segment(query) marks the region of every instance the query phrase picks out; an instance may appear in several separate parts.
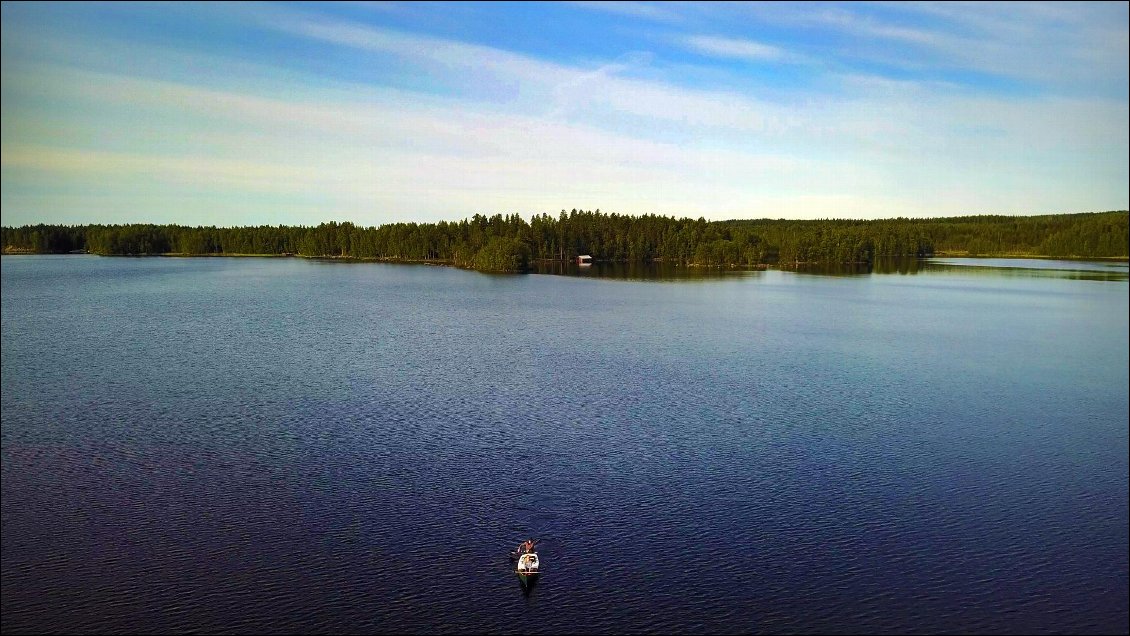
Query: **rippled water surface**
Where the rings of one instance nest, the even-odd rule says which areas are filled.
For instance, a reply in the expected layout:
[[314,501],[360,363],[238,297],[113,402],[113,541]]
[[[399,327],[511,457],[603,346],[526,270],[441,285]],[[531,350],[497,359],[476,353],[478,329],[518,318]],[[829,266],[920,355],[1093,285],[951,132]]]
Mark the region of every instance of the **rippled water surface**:
[[[957,259],[849,277],[770,271],[704,277],[492,276],[447,268],[266,259],[117,259],[78,256],[2,258],[2,619],[4,632],[696,633],[853,632],[1126,632],[1128,628],[1128,291],[1125,263],[1084,276],[1075,264],[972,266]],[[519,540],[541,537],[542,581],[522,590],[505,555]]]

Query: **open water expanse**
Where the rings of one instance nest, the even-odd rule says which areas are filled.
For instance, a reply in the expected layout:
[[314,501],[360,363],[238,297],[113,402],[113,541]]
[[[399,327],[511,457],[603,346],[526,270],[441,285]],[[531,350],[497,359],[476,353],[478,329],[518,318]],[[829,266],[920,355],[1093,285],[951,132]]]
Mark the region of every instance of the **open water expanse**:
[[[1128,631],[1128,289],[1126,265],[946,259],[859,276],[770,271],[698,276],[598,267],[577,276],[494,276],[448,268],[249,258],[125,258],[23,256],[2,258],[2,577],[3,632],[454,633],[814,633],[875,632],[1091,633]],[[506,555],[526,537],[537,537],[545,574],[532,590],[522,590]]]

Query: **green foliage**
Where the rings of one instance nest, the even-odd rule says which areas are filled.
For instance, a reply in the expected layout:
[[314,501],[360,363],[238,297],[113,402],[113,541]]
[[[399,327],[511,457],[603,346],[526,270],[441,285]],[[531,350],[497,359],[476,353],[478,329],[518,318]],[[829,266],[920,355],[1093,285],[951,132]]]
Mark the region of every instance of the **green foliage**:
[[474,258],[473,265],[476,270],[498,272],[521,272],[526,270],[528,266],[529,254],[528,249],[524,243],[516,238],[491,237],[485,246],[477,252]]
[[264,226],[227,228],[154,225],[26,226],[0,229],[0,244],[6,252],[64,253],[78,250],[107,255],[180,254],[295,254],[314,257],[340,257],[412,262],[439,262],[491,271],[524,271],[531,260],[571,260],[580,254],[590,254],[598,261],[641,262],[659,261],[705,267],[748,267],[775,262],[784,265],[807,263],[871,263],[886,257],[948,254],[1126,258],[1129,250],[1127,211],[1022,217],[980,216],[930,219],[836,220],[741,220],[710,222],[705,220],[651,215],[627,216],[575,210],[533,216],[528,222],[517,214],[486,216],[478,214],[458,222],[388,224],[377,227],[358,227],[351,223],[324,223],[315,227]]
[[0,248],[5,252],[59,253],[66,253],[85,249],[86,226],[51,226],[39,224],[17,228],[0,227]]

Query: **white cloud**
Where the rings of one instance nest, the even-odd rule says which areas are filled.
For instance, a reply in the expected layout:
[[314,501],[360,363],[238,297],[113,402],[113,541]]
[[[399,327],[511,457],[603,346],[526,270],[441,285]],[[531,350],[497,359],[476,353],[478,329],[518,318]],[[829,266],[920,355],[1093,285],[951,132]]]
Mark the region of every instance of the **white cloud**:
[[773,61],[780,60],[785,57],[783,49],[751,40],[699,35],[682,38],[682,43],[689,48],[704,54],[726,58],[734,58],[755,61]]
[[[429,65],[438,63],[451,74],[453,82],[480,83],[484,80],[519,84],[528,103],[542,105],[541,112],[551,114],[574,113],[596,104],[603,104],[620,113],[628,113],[665,121],[719,128],[735,128],[747,132],[777,130],[791,120],[787,106],[768,104],[732,93],[681,88],[660,82],[624,78],[618,74],[632,67],[630,63],[613,63],[590,69],[560,65],[489,47],[459,43],[426,36],[416,36],[345,23],[308,19],[293,15],[272,17],[270,24],[288,32],[359,49],[394,54],[414,63]],[[722,39],[704,39],[719,47]],[[747,54],[756,43],[745,42]],[[731,48],[738,46],[737,41],[729,40]]]
[[[134,148],[129,152],[63,147],[5,144],[2,166],[56,176],[60,182],[84,182],[98,190],[100,182],[164,184],[256,194],[325,192],[327,199],[348,203],[350,218],[374,220],[372,210],[392,208],[401,211],[403,221],[442,209],[449,218],[453,210],[506,209],[534,200],[550,211],[582,200],[594,208],[625,200],[626,211],[710,212],[705,206],[726,208],[718,194],[747,184],[780,179],[799,168],[788,156],[685,147],[615,134],[579,124],[467,108],[462,103],[440,108],[395,100],[369,100],[363,93],[345,101],[294,102],[165,82],[71,72],[68,82],[56,84],[102,107],[129,109],[143,126],[118,131],[116,142]],[[178,137],[202,150],[192,154],[167,154],[154,139]],[[210,130],[196,125],[201,120],[210,122]]]
[[869,18],[860,16],[853,12],[846,9],[836,7],[810,13],[807,17],[808,21],[833,27],[840,31],[867,38],[878,38],[890,40],[896,40],[923,45],[936,45],[940,38],[938,33],[932,31],[888,24]]
[[670,8],[672,6],[677,6],[677,3],[667,2],[658,3],[618,1],[575,1],[567,4],[581,8],[631,17],[664,22],[681,22],[684,18],[681,13]]
[[731,25],[772,25],[791,34],[796,52],[841,68],[877,64],[910,72],[961,76],[974,87],[996,89],[1003,78],[1039,91],[1065,95],[1126,95],[1130,54],[1126,3],[974,3],[884,2],[817,5],[806,3],[755,3],[725,6]]
[[273,9],[257,12],[258,18],[264,25],[282,32],[363,51],[395,55],[409,62],[429,65],[430,69],[443,74],[444,79],[469,82],[468,73],[472,73],[474,81],[480,81],[491,74],[497,74],[496,79],[540,83],[558,78],[566,80],[580,71],[566,66],[535,59],[496,48],[435,37],[379,28],[333,19],[328,19],[283,9]]

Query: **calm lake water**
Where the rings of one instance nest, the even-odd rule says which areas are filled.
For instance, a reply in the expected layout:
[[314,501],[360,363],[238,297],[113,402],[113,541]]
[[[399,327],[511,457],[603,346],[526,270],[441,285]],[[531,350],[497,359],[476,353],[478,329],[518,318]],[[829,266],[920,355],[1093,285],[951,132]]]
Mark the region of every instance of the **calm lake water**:
[[[831,274],[766,271],[707,276],[598,267],[571,275],[494,276],[447,268],[274,259],[27,257],[2,258],[2,624],[4,632],[668,633],[891,632],[1093,633],[1128,632],[1128,267],[1044,261],[945,260]],[[506,554],[527,536],[539,538],[544,574],[533,590],[522,590]]]

